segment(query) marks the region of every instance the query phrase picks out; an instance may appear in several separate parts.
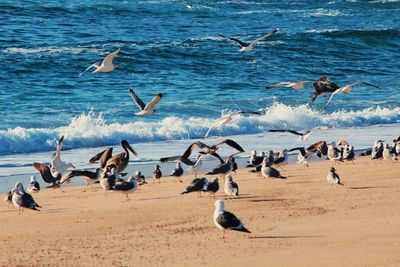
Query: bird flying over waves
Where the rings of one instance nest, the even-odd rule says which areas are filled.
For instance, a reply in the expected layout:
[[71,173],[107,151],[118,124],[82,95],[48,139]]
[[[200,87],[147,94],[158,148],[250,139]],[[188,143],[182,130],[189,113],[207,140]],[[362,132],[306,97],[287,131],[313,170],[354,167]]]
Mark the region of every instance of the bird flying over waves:
[[91,65],[83,71],[80,75],[81,76],[87,71],[92,68],[96,68],[93,72],[93,73],[104,72],[111,72],[118,66],[113,63],[114,56],[115,58],[121,50],[119,49],[114,52],[107,55],[101,63],[99,62],[97,62]]
[[153,108],[159,103],[161,99],[164,95],[163,93],[159,93],[146,105],[137,95],[132,88],[129,90],[132,98],[141,111],[137,113],[134,113],[138,116],[147,116],[156,113],[156,109]]
[[258,112],[248,111],[237,111],[223,116],[214,122],[210,127],[206,133],[204,137],[204,139],[207,138],[211,130],[216,127],[220,127],[224,124],[229,123],[232,121],[233,117],[242,114],[253,114],[260,115],[262,114]]
[[332,100],[333,98],[336,94],[341,92],[347,94],[351,92],[354,86],[364,85],[377,88],[381,89],[378,86],[363,82],[354,82],[356,83],[349,84],[342,87],[334,91],[331,95],[324,108],[325,111],[326,109]]
[[240,52],[248,52],[252,50],[255,46],[257,44],[261,41],[271,36],[277,32],[279,30],[275,29],[274,30],[253,41],[250,43],[246,43],[235,38],[229,37],[223,35],[219,35],[222,37],[229,40],[234,43],[238,44],[241,47]]
[[311,131],[309,130],[305,131],[307,132],[302,133],[292,130],[269,130],[269,132],[286,132],[296,135],[300,136],[300,137],[302,141],[306,141],[309,137],[311,133]]

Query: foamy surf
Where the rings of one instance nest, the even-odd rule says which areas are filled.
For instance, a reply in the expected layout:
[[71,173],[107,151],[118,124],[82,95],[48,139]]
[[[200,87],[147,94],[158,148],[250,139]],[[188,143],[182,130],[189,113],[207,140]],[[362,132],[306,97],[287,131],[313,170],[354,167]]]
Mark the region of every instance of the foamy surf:
[[[25,128],[19,127],[0,131],[0,155],[8,155],[22,153],[42,152],[54,150],[56,140],[63,134],[66,138],[64,149],[90,148],[111,145],[117,145],[121,139],[126,139],[131,143],[145,143],[157,141],[195,139],[203,137],[210,126],[217,118],[207,118],[199,117],[181,118],[170,116],[156,122],[141,120],[133,118],[133,122],[125,123],[108,123],[106,117],[102,114],[97,114],[91,111],[72,118],[67,125],[54,128]],[[240,116],[234,119],[231,123],[212,130],[209,136],[234,136],[264,133],[270,129],[293,129],[302,130],[325,126],[340,128],[361,127],[385,124],[394,124],[400,122],[400,107],[391,109],[378,107],[354,111],[338,111],[331,113],[325,113],[311,108],[307,105],[291,106],[280,103],[276,103],[266,108],[264,115],[250,116]]]

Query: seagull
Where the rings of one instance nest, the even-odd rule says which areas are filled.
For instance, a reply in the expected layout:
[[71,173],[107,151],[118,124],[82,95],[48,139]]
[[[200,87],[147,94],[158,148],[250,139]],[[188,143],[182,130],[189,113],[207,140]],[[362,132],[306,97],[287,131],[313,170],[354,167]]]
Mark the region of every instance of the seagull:
[[178,161],[175,168],[171,174],[170,176],[176,177],[178,178],[180,183],[182,183],[183,182],[180,177],[183,175],[184,171],[182,167],[181,168],[181,163]]
[[97,168],[94,172],[86,170],[73,170],[67,175],[63,176],[60,182],[60,184],[61,184],[71,179],[72,177],[77,176],[83,176],[83,180],[85,180],[87,186],[90,186],[100,180],[105,173],[102,168]]
[[239,151],[240,152],[245,152],[243,148],[237,143],[234,141],[230,139],[225,139],[219,143],[211,146],[209,146],[199,141],[197,142],[192,143],[181,156],[176,156],[161,158],[160,161],[163,162],[168,162],[177,160],[187,165],[192,166],[196,163],[188,159],[196,147],[202,149],[204,149],[198,153],[205,155],[207,154],[216,157],[220,160],[221,163],[224,163],[224,160],[215,152],[219,149],[220,149],[219,145],[225,144]]
[[135,113],[135,115],[140,116],[146,116],[153,115],[155,112],[156,114],[156,109],[153,108],[159,103],[161,99],[164,95],[163,93],[159,93],[146,105],[136,94],[133,89],[134,88],[130,88],[130,94],[133,100],[139,108],[141,112]]
[[212,194],[214,199],[215,199],[215,195],[218,191],[219,189],[219,185],[218,178],[216,177],[210,182],[206,183],[201,191],[204,192],[208,192],[210,195],[210,199],[211,197]]
[[142,175],[141,171],[136,171],[135,174],[135,178],[136,180],[139,184],[140,185],[147,183],[145,180],[145,177],[146,176]]
[[22,183],[18,182],[12,190],[12,202],[15,206],[19,208],[19,213],[20,215],[22,211],[23,213],[23,208],[31,209],[34,210],[39,211],[41,211],[36,208],[41,208],[35,201],[32,196],[28,193],[26,193],[23,187]]
[[300,136],[300,140],[305,141],[308,139],[311,133],[310,129],[309,131],[308,129],[307,131],[303,133],[292,130],[269,130],[269,132],[286,132],[296,135]]
[[116,55],[117,56],[120,51],[120,49],[119,49],[114,52],[107,55],[101,63],[99,62],[97,62],[91,65],[82,72],[79,76],[82,76],[85,72],[94,67],[95,68],[96,68],[93,72],[93,73],[104,72],[111,72],[118,66],[113,63],[113,60]]
[[138,184],[134,176],[130,176],[128,180],[127,181],[123,180],[120,180],[116,182],[112,189],[117,192],[119,192],[126,195],[126,200],[130,200],[129,196],[128,195],[132,193],[138,189]]
[[225,178],[224,191],[228,196],[239,196],[239,188],[237,183],[233,181],[233,179],[231,175],[227,175]]
[[340,88],[335,90],[331,95],[324,108],[325,111],[326,109],[332,100],[334,96],[338,93],[343,93],[347,94],[351,92],[354,86],[356,86],[363,85],[377,88],[382,89],[379,87],[378,86],[363,82],[356,82],[344,86]]
[[31,176],[30,179],[30,181],[27,187],[27,191],[31,193],[36,193],[40,191],[40,186],[38,182],[36,180],[35,176]]
[[106,194],[107,194],[108,191],[112,190],[115,184],[118,177],[118,173],[116,172],[116,168],[112,167],[114,168],[111,168],[111,175],[109,175],[106,173],[104,173],[100,179],[100,183],[101,187],[105,190]]
[[220,164],[216,167],[210,172],[206,173],[206,175],[213,175],[218,174],[222,176],[226,176],[228,174],[233,171],[233,160],[232,162],[233,157],[231,155],[230,158],[229,156],[225,162]]
[[334,184],[343,185],[340,180],[340,178],[338,174],[336,173],[336,169],[333,167],[331,167],[330,171],[327,176],[327,181],[332,184]]
[[314,102],[317,98],[319,96],[335,93],[334,92],[341,87],[334,83],[329,80],[328,76],[322,76],[319,80],[315,81],[309,80],[294,82],[287,81],[281,82],[264,87],[267,89],[270,89],[278,87],[286,87],[291,88],[296,90],[301,89],[302,89],[308,84],[312,84],[312,85],[314,89],[314,93],[312,94],[310,102]]
[[93,164],[94,163],[98,161],[99,161],[100,168],[108,170],[114,167],[115,167],[117,172],[122,172],[128,165],[130,156],[129,151],[130,151],[136,156],[138,155],[129,144],[126,140],[122,140],[121,145],[125,152],[112,156],[113,148],[109,148],[104,150],[93,157],[89,160],[89,163]]
[[160,166],[158,165],[156,165],[154,169],[152,174],[153,176],[153,183],[155,183],[156,178],[160,184],[160,178],[162,177],[162,173],[160,169]]
[[381,140],[377,140],[372,148],[371,154],[371,158],[372,160],[377,159],[382,159],[383,157],[383,148],[384,150],[383,142]]
[[221,35],[220,36],[233,42],[237,44],[241,47],[240,52],[248,52],[252,50],[256,44],[270,36],[271,36],[277,32],[277,29],[274,29],[274,30],[253,41],[250,43],[246,43],[234,38]]
[[201,194],[201,191],[208,182],[209,182],[207,178],[203,177],[204,178],[197,178],[193,179],[190,185],[186,187],[185,191],[184,191],[180,194],[187,194],[193,192],[198,192],[198,196],[202,195]]
[[49,167],[41,163],[36,163],[37,162],[33,163],[33,165],[36,170],[40,172],[42,178],[45,183],[52,184],[47,188],[55,187],[59,187],[60,185],[60,180],[62,177],[62,175],[60,173],[56,172],[53,174],[51,172]]
[[346,161],[352,161],[354,165],[354,162],[355,158],[354,147],[348,144],[346,144],[343,149],[342,154],[342,159]]
[[64,137],[63,135],[57,143],[56,150],[51,160],[51,166],[50,168],[53,175],[56,173],[60,173],[61,175],[67,170],[70,168],[74,168],[76,167],[72,164],[61,160],[61,150],[63,146]]
[[281,167],[282,165],[286,165],[288,164],[288,160],[287,149],[281,149],[278,156],[274,161],[273,164],[277,166],[277,167]]
[[332,142],[328,144],[327,145],[328,148],[327,155],[329,159],[330,160],[334,162],[343,161],[342,156],[342,155],[341,151],[337,148],[335,147],[336,143],[334,142]]
[[13,191],[8,191],[10,192],[7,192],[4,198],[4,201],[9,205],[13,204],[12,203],[12,199]]
[[215,209],[213,219],[214,219],[214,223],[218,229],[223,230],[223,234],[222,239],[226,238],[225,237],[225,231],[227,230],[231,230],[249,233],[252,233],[247,229],[246,229],[239,219],[232,213],[229,212],[224,210],[224,201],[222,200],[218,200],[214,202]]
[[286,177],[281,175],[279,171],[276,169],[270,166],[268,162],[268,158],[266,157],[265,157],[262,164],[261,171],[262,176],[266,179],[273,178],[277,178],[286,179]]
[[391,147],[390,149],[389,144],[386,143],[384,146],[383,153],[382,151],[383,159],[386,160],[394,160],[392,161],[398,160],[395,153],[393,153]]
[[253,114],[260,115],[262,114],[258,112],[246,111],[237,111],[223,116],[213,123],[205,134],[204,139],[207,138],[211,130],[216,127],[220,127],[223,125],[231,122],[234,116],[235,116],[243,114]]
[[204,155],[199,154],[198,156],[197,154],[196,160],[194,164],[189,166],[189,170],[190,172],[195,174],[195,178],[197,178],[197,173],[201,171],[202,167],[202,158]]

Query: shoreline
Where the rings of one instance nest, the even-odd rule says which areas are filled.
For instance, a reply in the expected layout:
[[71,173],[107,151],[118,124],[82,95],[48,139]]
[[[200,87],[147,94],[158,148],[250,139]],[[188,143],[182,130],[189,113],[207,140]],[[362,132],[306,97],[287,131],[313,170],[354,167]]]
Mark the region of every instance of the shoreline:
[[[284,167],[285,180],[275,179],[266,180],[242,168],[233,176],[241,191],[241,198],[225,201],[225,208],[238,216],[252,233],[248,236],[238,232],[227,232],[225,240],[221,240],[222,233],[213,224],[213,200],[206,197],[197,198],[196,194],[179,195],[194,177],[188,176],[183,177],[184,183],[175,182],[173,178],[163,178],[160,184],[151,182],[130,195],[131,201],[125,201],[125,195],[114,193],[106,195],[98,185],[91,189],[81,185],[64,187],[65,193],[55,190],[44,190],[33,196],[42,207],[42,212],[26,211],[19,217],[17,209],[0,205],[1,218],[0,225],[7,230],[0,233],[5,245],[0,252],[0,265],[64,265],[85,266],[89,265],[114,266],[153,266],[157,265],[170,266],[242,266],[247,263],[256,266],[265,266],[265,261],[274,266],[308,266],[312,265],[337,266],[370,266],[395,265],[400,263],[400,257],[397,253],[400,247],[400,218],[395,204],[400,196],[398,162],[376,162],[366,158],[360,158],[353,164],[340,164],[335,166],[345,186],[330,185],[326,180],[326,175],[331,165],[329,161],[312,162],[308,168],[298,164],[290,164]],[[220,190],[217,194],[217,199],[225,199],[222,181],[220,181]]]

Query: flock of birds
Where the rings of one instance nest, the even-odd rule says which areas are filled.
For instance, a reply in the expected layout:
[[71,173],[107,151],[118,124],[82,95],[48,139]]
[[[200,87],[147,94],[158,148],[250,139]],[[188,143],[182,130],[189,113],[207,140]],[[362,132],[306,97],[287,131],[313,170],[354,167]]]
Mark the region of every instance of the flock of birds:
[[[131,153],[136,156],[136,152],[126,140],[121,140],[121,146],[125,152],[113,155],[113,148],[108,148],[92,157],[88,162],[92,164],[98,163],[99,167],[93,171],[87,170],[77,170],[74,165],[61,160],[61,151],[64,140],[63,135],[58,142],[49,167],[42,163],[33,162],[33,167],[37,170],[48,187],[59,188],[65,183],[69,183],[73,177],[83,177],[89,187],[98,182],[106,193],[111,191],[122,193],[129,201],[129,195],[137,190],[139,186],[147,183],[145,177],[138,171],[127,179],[121,178],[127,175],[124,171],[129,163]],[[202,192],[207,192],[215,199],[215,195],[219,190],[219,179],[224,180],[224,192],[231,198],[239,197],[239,186],[233,179],[232,173],[238,169],[235,156],[246,151],[238,143],[231,139],[227,139],[211,146],[199,141],[193,143],[180,155],[161,158],[159,162],[177,162],[176,167],[169,176],[177,178],[182,184],[181,176],[185,173],[182,167],[183,163],[195,177],[181,194],[196,192],[201,196]],[[324,157],[334,162],[355,161],[354,147],[344,140],[337,143],[333,142],[320,141],[308,147],[296,147],[288,150],[283,148],[277,153],[271,151],[258,154],[255,150],[250,156],[247,167],[251,167],[250,173],[258,173],[267,179],[271,178],[286,179],[281,173],[284,165],[288,163],[288,151],[298,151],[298,162],[307,166],[312,155],[316,154],[319,158]],[[349,94],[355,86],[365,86],[380,87],[364,82],[357,82],[341,86],[331,82],[327,76],[323,76],[317,80],[293,81],[280,82],[266,87],[268,89],[279,87],[285,87],[297,90],[304,88],[310,83],[314,89],[310,101],[314,102],[319,96],[330,95],[324,109],[328,107],[335,95],[339,93]],[[38,211],[40,207],[31,195],[40,191],[40,186],[35,177],[31,176],[26,192],[22,183],[18,182],[5,197],[5,201],[19,208],[19,215],[25,208]],[[214,222],[217,227],[223,231],[223,239],[225,236],[225,230],[234,230],[250,233],[236,216],[224,209],[224,200],[215,200]],[[382,141],[377,141],[371,150],[364,152],[363,155],[371,155],[372,159],[396,160],[400,152],[400,136],[390,146]],[[155,107],[165,94],[159,93],[147,104],[141,100],[132,87],[129,91],[132,99],[138,107],[140,111],[135,114],[139,116],[148,116],[156,113]],[[118,66],[113,63],[114,58],[119,54],[120,48],[105,57],[102,62],[97,62],[91,65],[82,72],[80,76],[94,67],[93,73],[112,72]],[[260,42],[274,35],[277,31],[276,29],[251,42],[247,43],[235,38],[222,35],[220,36],[240,46],[240,52],[249,52]],[[246,111],[241,110],[221,117],[210,126],[204,137],[207,138],[212,130],[232,121],[233,117],[246,114],[255,115],[260,115],[260,112]],[[205,174],[219,176],[210,180],[205,177],[197,177],[202,171],[202,159],[207,156],[216,158],[220,164]],[[332,166],[327,175],[328,182],[339,185],[343,185],[336,169]],[[300,136],[301,140],[306,141],[311,134],[310,130],[303,133],[292,130],[282,130],[276,129],[269,132],[284,132]],[[217,152],[223,144],[237,150],[233,154],[226,157],[220,156]],[[163,177],[160,165],[156,164],[152,176],[154,182],[159,181]],[[195,150],[198,154],[193,157]]]
[[[33,167],[39,172],[44,182],[49,184],[48,188],[60,188],[65,183],[69,183],[73,177],[82,177],[88,187],[98,182],[106,193],[111,192],[118,192],[126,195],[126,200],[130,200],[129,195],[138,189],[140,185],[147,184],[145,177],[138,171],[127,179],[121,179],[128,174],[123,172],[128,166],[131,152],[134,156],[138,155],[125,139],[120,142],[124,152],[114,155],[112,146],[100,152],[90,159],[88,163],[100,165],[94,171],[86,170],[77,170],[73,164],[61,160],[61,151],[64,140],[63,135],[58,142],[49,167],[42,163],[33,162]],[[205,192],[215,199],[215,194],[220,190],[219,179],[224,179],[224,192],[231,199],[239,197],[239,185],[232,178],[238,167],[235,156],[246,151],[238,143],[231,139],[227,139],[214,145],[208,145],[199,141],[193,143],[180,155],[161,158],[159,162],[176,162],[176,167],[168,177],[175,177],[182,183],[181,177],[184,173],[182,164],[187,165],[189,171],[196,176],[181,194],[188,194],[196,191],[200,197]],[[288,162],[288,151],[298,151],[298,162],[308,167],[312,155],[329,160],[336,164],[340,162],[353,162],[356,158],[354,147],[344,140],[336,142],[319,141],[308,147],[296,147],[288,150],[282,148],[277,154],[273,151],[258,153],[253,150],[248,160],[247,168],[252,168],[249,173],[257,173],[265,179],[275,178],[286,179],[287,177],[282,175],[280,171],[287,171],[283,168]],[[26,192],[22,183],[18,181],[5,197],[5,201],[17,207],[20,215],[25,208],[38,211],[40,207],[31,195],[39,192],[41,188],[35,176],[31,176]],[[400,154],[400,136],[393,140],[391,145],[381,140],[377,140],[371,149],[362,152],[360,156],[370,156],[372,160],[384,160],[397,161]],[[235,215],[224,210],[224,200],[215,200],[214,224],[223,231],[223,239],[225,236],[225,230],[235,230],[250,233]],[[202,170],[202,160],[206,156],[216,158],[220,163],[210,171],[205,173],[206,176],[219,176],[210,180],[205,177],[196,177]],[[326,177],[328,182],[332,184],[343,185],[340,177],[335,168],[331,167]],[[217,153],[222,145],[226,145],[238,151],[224,158]],[[152,174],[153,182],[159,181],[163,177],[161,167],[157,163]],[[296,135],[300,135],[305,141],[311,132],[302,133],[287,131]],[[197,151],[196,158],[191,157]]]

